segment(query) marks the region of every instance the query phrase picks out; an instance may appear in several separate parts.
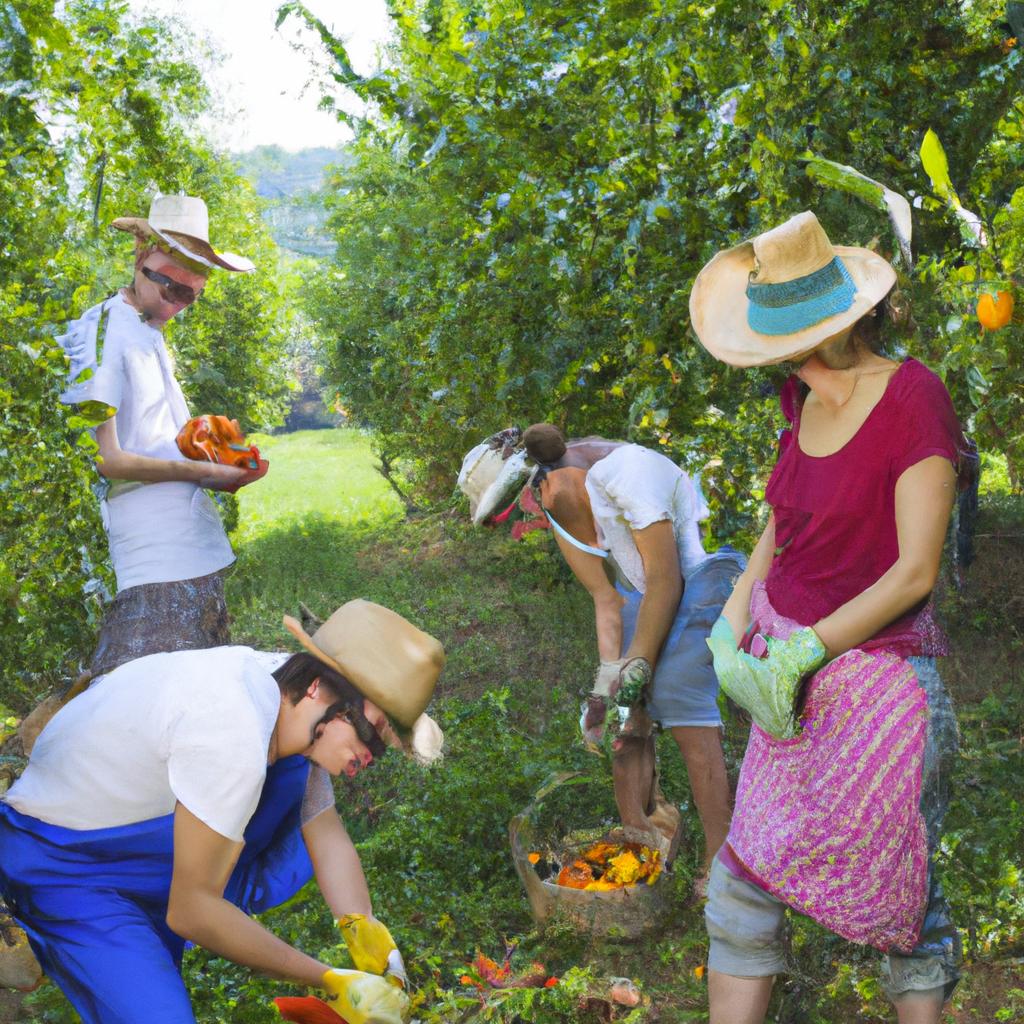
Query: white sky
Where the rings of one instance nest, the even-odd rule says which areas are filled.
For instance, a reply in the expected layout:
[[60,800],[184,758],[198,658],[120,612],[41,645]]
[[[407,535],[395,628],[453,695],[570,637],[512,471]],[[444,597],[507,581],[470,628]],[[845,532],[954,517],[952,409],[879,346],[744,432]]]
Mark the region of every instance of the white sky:
[[[208,70],[206,77],[218,112],[203,127],[226,148],[236,152],[269,143],[293,150],[314,146],[334,146],[351,136],[333,114],[316,109],[321,93],[316,81],[325,63],[322,49],[312,33],[298,30],[299,20],[292,16],[277,31],[274,27],[279,0],[130,0],[130,9],[137,14],[150,14],[186,23],[198,37],[207,39],[224,58],[221,64]],[[306,0],[306,6],[342,39],[355,69],[364,75],[379,66],[379,47],[389,39],[390,25],[383,0]],[[321,66],[289,45],[299,38],[311,48]],[[337,86],[331,91],[346,109],[357,110],[360,104],[351,94],[344,100]]]

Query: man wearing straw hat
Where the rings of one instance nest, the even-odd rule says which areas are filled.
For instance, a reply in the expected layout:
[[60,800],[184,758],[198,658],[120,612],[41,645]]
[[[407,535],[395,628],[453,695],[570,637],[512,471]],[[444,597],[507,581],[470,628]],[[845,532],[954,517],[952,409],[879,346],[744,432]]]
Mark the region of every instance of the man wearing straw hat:
[[133,281],[74,321],[60,340],[70,360],[69,388],[60,396],[64,404],[106,407],[111,411],[95,432],[100,454],[96,464],[105,484],[100,506],[117,582],[117,595],[106,616],[90,668],[93,677],[148,653],[213,646],[229,642],[222,576],[235,558],[214,504],[203,489],[235,490],[264,472],[185,459],[175,440],[190,415],[162,335],[163,326],[198,299],[212,269],[246,273],[255,269],[250,260],[228,253],[218,253],[209,242],[208,213],[202,198],[180,195],[159,195],[152,200],[148,217],[119,217],[112,226],[136,238]]
[[[378,1007],[370,1020],[398,1024],[408,1008],[402,989],[355,972],[339,972],[281,941],[248,916],[289,899],[313,875],[348,941],[354,916],[363,925],[351,946],[356,966],[404,979],[402,961],[382,924],[373,921],[370,898],[357,853],[337,814],[328,774],[353,777],[396,746],[425,763],[439,757],[443,736],[424,711],[445,661],[441,644],[392,611],[359,599],[341,606],[311,637],[290,617],[284,623],[308,650],[294,655],[266,655],[241,646],[157,654],[121,665],[64,706],[41,733],[25,773],[0,802],[0,892],[28,936],[45,972],[64,992],[87,1024],[184,1024],[195,1021],[179,968],[186,940],[255,970],[326,991],[343,1016],[355,986],[363,1004]],[[367,932],[377,951],[365,948]]]

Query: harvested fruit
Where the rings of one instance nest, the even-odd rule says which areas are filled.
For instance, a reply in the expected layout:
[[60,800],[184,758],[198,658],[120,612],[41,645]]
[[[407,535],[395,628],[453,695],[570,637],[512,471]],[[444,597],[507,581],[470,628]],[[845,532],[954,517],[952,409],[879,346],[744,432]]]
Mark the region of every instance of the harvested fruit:
[[192,418],[183,426],[176,439],[179,450],[189,459],[230,465],[249,470],[259,469],[260,457],[258,448],[253,445],[247,446],[237,420],[217,415],[205,415]]
[[562,867],[557,878],[557,885],[589,891],[608,891],[624,888],[642,882],[652,885],[662,870],[660,852],[638,843],[618,843],[603,841],[594,844],[582,852],[579,857]]
[[987,292],[982,294],[978,302],[976,311],[979,321],[984,328],[994,330],[1004,327],[1011,321],[1014,308],[1014,301],[1012,293],[1001,289],[996,295]]

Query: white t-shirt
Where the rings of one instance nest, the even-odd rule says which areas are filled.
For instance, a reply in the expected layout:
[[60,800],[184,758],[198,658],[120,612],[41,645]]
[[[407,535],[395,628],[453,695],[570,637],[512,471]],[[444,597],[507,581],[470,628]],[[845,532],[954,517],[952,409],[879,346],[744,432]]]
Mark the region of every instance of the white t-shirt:
[[171,814],[177,800],[217,833],[239,842],[258,803],[265,778],[269,744],[280,706],[280,690],[271,673],[282,657],[262,655],[246,647],[220,647],[211,649],[155,654],[126,663],[103,677],[59,711],[40,734],[25,772],[6,794],[6,801],[19,812],[65,828],[83,830],[125,825]]
[[685,580],[708,557],[701,542],[698,523],[709,516],[709,508],[688,475],[662,453],[637,445],[621,445],[594,464],[587,473],[585,483],[597,529],[598,544],[609,551],[612,559],[631,585],[642,593],[646,584],[643,563],[631,531],[643,529],[658,521],[670,520],[673,525],[682,574]]
[[[160,459],[184,460],[175,439],[190,415],[161,332],[147,325],[119,293],[87,311],[59,340],[71,361],[70,381],[75,381],[84,370],[93,370],[91,378],[71,385],[60,397],[65,404],[99,401],[115,409],[118,438],[122,450]],[[101,508],[119,591],[135,585],[182,580],[207,575],[230,565],[235,559],[214,503],[200,487],[186,482],[128,484],[117,482]]]

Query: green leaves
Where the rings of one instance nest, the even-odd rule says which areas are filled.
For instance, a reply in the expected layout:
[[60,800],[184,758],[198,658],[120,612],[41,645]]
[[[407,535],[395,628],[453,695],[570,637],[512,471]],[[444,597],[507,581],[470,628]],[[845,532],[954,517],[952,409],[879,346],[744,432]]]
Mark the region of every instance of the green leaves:
[[945,200],[953,199],[958,202],[949,173],[948,163],[944,149],[935,132],[930,127],[925,134],[920,147],[920,156],[922,164],[931,181],[933,191],[941,198]]
[[[896,251],[921,331],[911,350],[946,360],[944,325],[966,305],[919,274],[933,256],[946,276],[974,254],[982,234],[977,217],[926,195],[918,152],[930,125],[943,136],[962,194],[1000,226],[999,253],[1004,265],[984,272],[1001,279],[1020,265],[1024,219],[1004,206],[1020,182],[1020,116],[1011,110],[1010,62],[979,15],[945,11],[919,0],[859,6],[719,4],[713,16],[686,3],[594,5],[572,0],[558,8],[463,0],[425,5],[394,2],[395,45],[376,105],[356,126],[355,165],[343,172],[329,201],[337,244],[334,280],[310,284],[307,305],[328,350],[328,373],[357,417],[378,430],[390,454],[403,458],[420,492],[445,502],[460,454],[502,424],[551,418],[577,434],[597,432],[653,445],[691,466],[728,452],[711,497],[720,534],[747,528],[773,454],[776,373],[735,373],[709,359],[689,332],[688,294],[697,271],[714,253],[803,209],[814,208],[834,241]],[[948,360],[949,384],[962,393],[962,363]],[[934,194],[954,196],[948,161]],[[987,373],[998,397],[1009,375]],[[943,148],[930,140],[925,150],[929,167]],[[1019,331],[1001,335],[1019,353]]]
[[888,214],[906,269],[913,268],[913,259],[911,247],[912,233],[911,207],[906,198],[849,166],[836,163],[807,153],[803,158],[806,162],[806,170],[808,177],[820,184],[845,191],[871,206]]
[[966,243],[983,247],[988,244],[986,233],[979,217],[962,206],[951,181],[948,164],[944,148],[935,132],[929,128],[925,135],[920,148],[920,156],[922,164],[931,181],[933,191],[944,200],[960,221],[961,232]]

